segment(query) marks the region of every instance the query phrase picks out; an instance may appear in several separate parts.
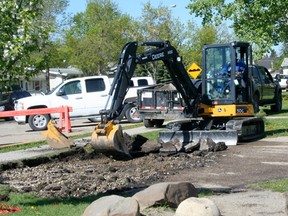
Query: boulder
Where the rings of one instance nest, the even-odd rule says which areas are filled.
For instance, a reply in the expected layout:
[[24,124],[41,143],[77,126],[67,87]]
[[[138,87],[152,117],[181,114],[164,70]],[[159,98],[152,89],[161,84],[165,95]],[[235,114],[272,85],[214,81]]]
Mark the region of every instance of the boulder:
[[198,141],[200,142],[200,146],[199,150],[202,151],[213,151],[214,147],[216,144],[211,138],[203,139],[202,138]]
[[175,215],[176,216],[221,216],[220,212],[218,208],[215,203],[211,200],[207,198],[198,198],[192,197],[182,201],[176,210]]
[[168,142],[162,144],[162,148],[160,148],[159,153],[160,155],[165,156],[169,156],[173,155],[177,153],[177,150],[173,142],[172,141],[168,141]]
[[87,207],[82,215],[83,216],[140,216],[139,206],[138,202],[134,199],[130,197],[127,198],[115,195],[113,195],[109,196],[103,197],[97,200],[92,203]]
[[195,152],[193,151],[199,150],[200,144],[200,142],[198,141],[193,141],[184,146],[184,149],[186,153]]
[[197,197],[197,191],[193,184],[192,184],[188,182],[168,182],[164,183],[160,183],[152,185],[144,190],[141,191],[137,193],[133,196],[138,202],[140,206],[141,211],[142,210],[149,207],[158,205],[163,204],[167,204],[171,207],[176,207],[184,200],[190,197]]
[[145,142],[141,147],[141,152],[148,154],[149,153],[158,153],[160,148],[161,148],[161,144],[160,143],[148,140],[148,141]]

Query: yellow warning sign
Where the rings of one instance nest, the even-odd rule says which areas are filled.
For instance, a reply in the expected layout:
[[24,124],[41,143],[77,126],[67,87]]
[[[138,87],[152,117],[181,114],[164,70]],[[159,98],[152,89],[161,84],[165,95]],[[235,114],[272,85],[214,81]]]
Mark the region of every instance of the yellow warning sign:
[[196,63],[192,63],[192,65],[188,68],[187,72],[192,78],[196,79],[202,71],[202,70]]

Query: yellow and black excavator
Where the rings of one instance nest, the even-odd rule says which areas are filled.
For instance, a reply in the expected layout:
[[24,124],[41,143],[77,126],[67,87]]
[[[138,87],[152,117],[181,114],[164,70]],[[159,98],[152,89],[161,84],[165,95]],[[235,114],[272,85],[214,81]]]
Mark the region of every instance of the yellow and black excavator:
[[[264,123],[262,119],[254,116],[251,78],[248,72],[249,66],[252,62],[251,51],[249,43],[243,42],[234,42],[225,44],[205,45],[203,49],[202,76],[202,90],[200,96],[198,90],[193,84],[183,65],[182,60],[175,48],[171,45],[169,41],[158,41],[156,42],[129,42],[123,48],[119,60],[116,74],[109,94],[111,101],[110,109],[103,110],[101,123],[97,125],[92,134],[92,144],[96,151],[103,152],[113,155],[121,154],[131,157],[125,142],[121,126],[117,122],[117,118],[121,111],[122,103],[129,87],[129,83],[134,73],[137,64],[143,64],[155,61],[163,61],[170,75],[172,81],[185,103],[184,112],[186,118],[172,122],[167,125],[167,131],[159,132],[159,138],[163,143],[176,139],[184,143],[188,143],[201,138],[210,138],[216,142],[224,142],[228,145],[236,145],[238,140],[249,140],[262,138],[264,135]],[[137,55],[137,50],[139,46],[143,46],[150,49]],[[237,71],[241,72],[240,76]]]

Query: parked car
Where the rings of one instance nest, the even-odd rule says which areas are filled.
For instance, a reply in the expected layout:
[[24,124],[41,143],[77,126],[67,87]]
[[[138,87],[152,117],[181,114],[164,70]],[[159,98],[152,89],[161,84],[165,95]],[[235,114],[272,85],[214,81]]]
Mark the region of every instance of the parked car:
[[288,87],[288,74],[278,74],[275,76],[275,80],[279,82],[279,86],[280,85],[282,90],[287,91]]
[[[0,112],[6,111],[10,111],[14,110],[14,101],[19,99],[22,98],[26,97],[30,97],[32,95],[28,92],[23,90],[21,90],[21,88],[16,87],[12,87],[13,90],[8,92],[0,92]],[[3,119],[8,120],[10,120],[14,118],[12,117],[6,117]]]

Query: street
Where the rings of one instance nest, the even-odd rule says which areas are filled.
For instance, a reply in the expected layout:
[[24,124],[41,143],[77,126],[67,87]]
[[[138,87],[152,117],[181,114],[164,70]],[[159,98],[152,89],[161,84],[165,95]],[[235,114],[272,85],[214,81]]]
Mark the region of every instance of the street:
[[[45,140],[45,138],[41,133],[41,131],[32,131],[28,124],[24,125],[18,125],[18,123],[14,121],[8,121],[4,122],[0,122],[0,131],[1,129],[0,138],[0,146],[13,144],[17,144],[37,141],[44,140]],[[71,120],[72,132],[68,133],[64,132],[64,134],[69,136],[83,133],[87,132],[91,132],[95,129],[94,128],[97,123],[93,123],[91,122],[87,119],[74,119],[76,120]]]
[[[3,146],[8,145],[25,143],[38,141],[45,140],[45,138],[40,131],[32,131],[28,124],[22,125],[18,125],[18,123],[14,121],[7,121],[5,122],[0,122],[0,131],[1,129],[0,138],[0,147]],[[62,131],[66,136],[70,136],[79,134],[88,133],[92,133],[97,123],[98,122],[90,122],[88,119],[82,118],[78,119],[71,119],[72,132],[68,132]],[[129,130],[129,134],[132,135],[139,133],[139,128]],[[122,126],[131,125],[128,121],[124,120],[120,122]],[[141,129],[142,132],[148,132],[154,129],[148,129],[143,126]]]

